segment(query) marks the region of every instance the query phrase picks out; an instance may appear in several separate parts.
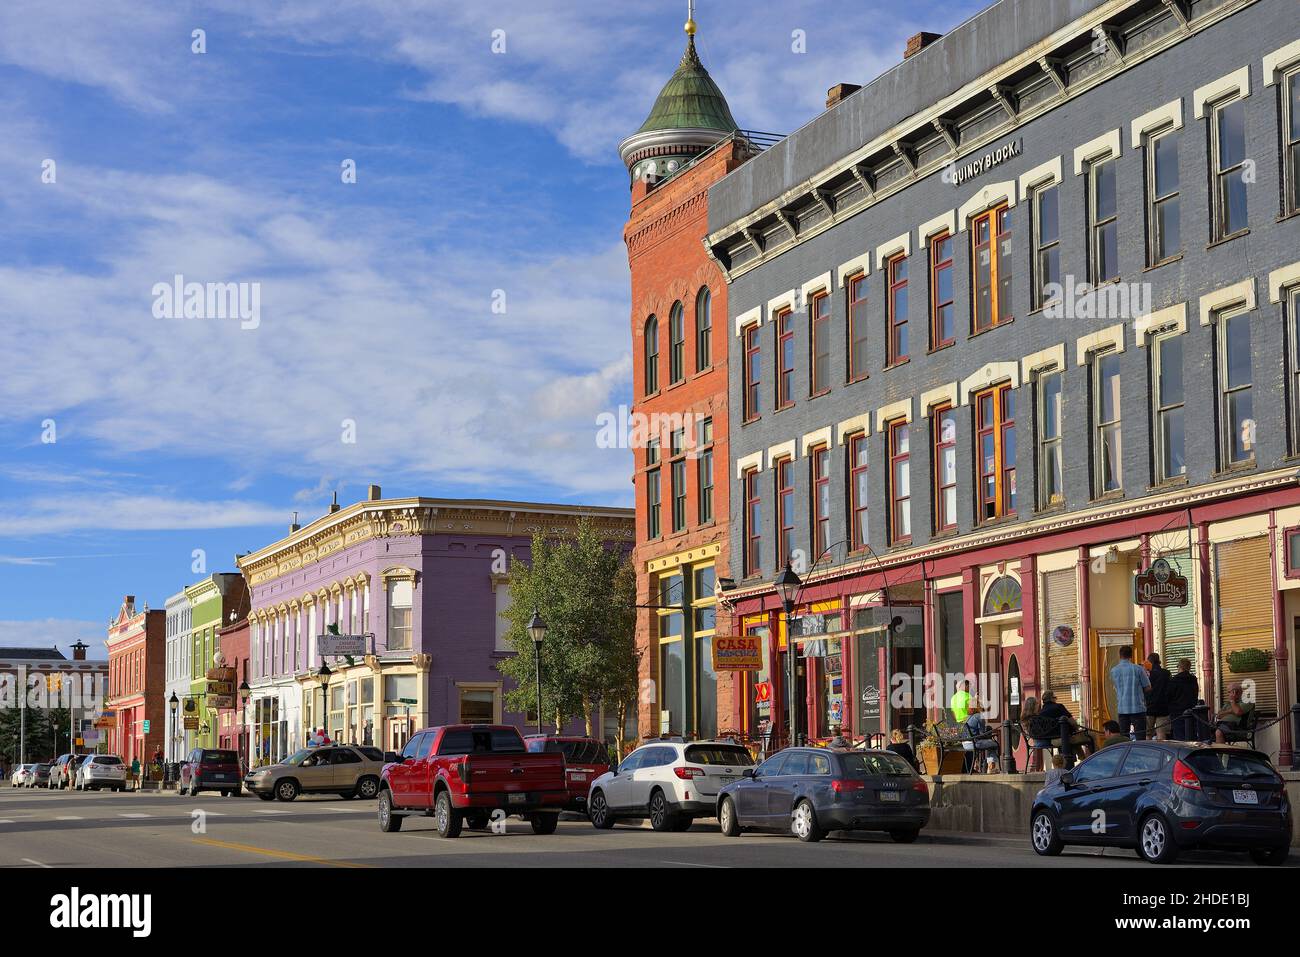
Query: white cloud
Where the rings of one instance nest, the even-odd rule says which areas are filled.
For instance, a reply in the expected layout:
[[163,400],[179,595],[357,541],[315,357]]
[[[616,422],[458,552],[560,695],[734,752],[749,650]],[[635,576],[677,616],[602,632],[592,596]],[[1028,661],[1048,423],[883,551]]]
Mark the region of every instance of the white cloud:
[[87,651],[87,658],[93,660],[106,660],[107,656],[104,640],[107,630],[107,616],[103,622],[98,622],[50,618],[23,621],[0,620],[0,647],[46,647],[57,646],[67,659],[72,657],[70,646],[79,640],[90,646]]
[[0,503],[0,536],[54,535],[74,531],[99,530],[120,531],[233,528],[282,523],[288,514],[285,508],[233,500],[221,501],[190,500],[153,495],[112,494],[91,496],[73,495],[48,495]]

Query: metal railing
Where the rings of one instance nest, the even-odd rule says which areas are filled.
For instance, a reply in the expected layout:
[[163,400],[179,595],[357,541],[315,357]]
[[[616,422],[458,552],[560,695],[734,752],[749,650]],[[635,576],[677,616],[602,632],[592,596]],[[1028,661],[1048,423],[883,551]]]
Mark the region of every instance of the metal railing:
[[738,130],[723,137],[703,152],[653,184],[658,187],[676,178],[700,163],[717,151],[737,141],[743,145],[744,161],[750,159],[784,139],[784,135],[758,131]]

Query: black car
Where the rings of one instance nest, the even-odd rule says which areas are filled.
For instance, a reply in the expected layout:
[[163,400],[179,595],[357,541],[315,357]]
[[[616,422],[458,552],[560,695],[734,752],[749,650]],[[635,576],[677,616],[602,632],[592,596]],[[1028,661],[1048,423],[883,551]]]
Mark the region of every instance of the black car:
[[742,779],[723,787],[718,793],[717,814],[724,835],[735,837],[746,829],[792,833],[804,842],[818,841],[832,830],[871,830],[888,832],[896,842],[913,842],[930,818],[928,787],[906,760],[891,751],[841,751],[818,748],[790,748],[770,757],[756,768],[744,770]]
[[1105,747],[1036,795],[1030,818],[1030,842],[1039,855],[1056,855],[1068,844],[1135,848],[1140,856],[1153,863],[1171,863],[1185,847],[1248,851],[1258,864],[1277,865],[1287,860],[1292,834],[1292,815],[1283,780],[1263,753],[1235,746],[1149,741]]

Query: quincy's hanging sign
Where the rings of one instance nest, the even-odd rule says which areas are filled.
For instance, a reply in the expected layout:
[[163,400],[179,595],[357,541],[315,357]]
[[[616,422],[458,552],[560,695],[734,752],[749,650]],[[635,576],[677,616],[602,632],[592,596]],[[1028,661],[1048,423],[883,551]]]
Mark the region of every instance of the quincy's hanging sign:
[[1186,577],[1180,575],[1161,557],[1152,562],[1147,570],[1136,575],[1134,579],[1134,601],[1136,605],[1162,608],[1187,606],[1188,600],[1188,583]]
[[964,183],[990,170],[1001,163],[1018,156],[1022,153],[1022,139],[1017,139],[961,165],[951,164],[944,169],[941,175],[943,182],[959,187]]

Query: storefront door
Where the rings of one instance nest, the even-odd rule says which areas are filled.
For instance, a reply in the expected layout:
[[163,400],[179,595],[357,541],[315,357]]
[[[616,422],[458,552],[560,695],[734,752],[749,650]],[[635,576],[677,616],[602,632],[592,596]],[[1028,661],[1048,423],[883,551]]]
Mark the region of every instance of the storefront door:
[[1119,649],[1127,644],[1133,647],[1133,662],[1142,662],[1146,657],[1143,632],[1140,626],[1133,629],[1091,629],[1089,635],[1091,662],[1091,712],[1087,725],[1094,729],[1101,729],[1105,721],[1118,718],[1115,689],[1110,679],[1110,671],[1120,660]]

